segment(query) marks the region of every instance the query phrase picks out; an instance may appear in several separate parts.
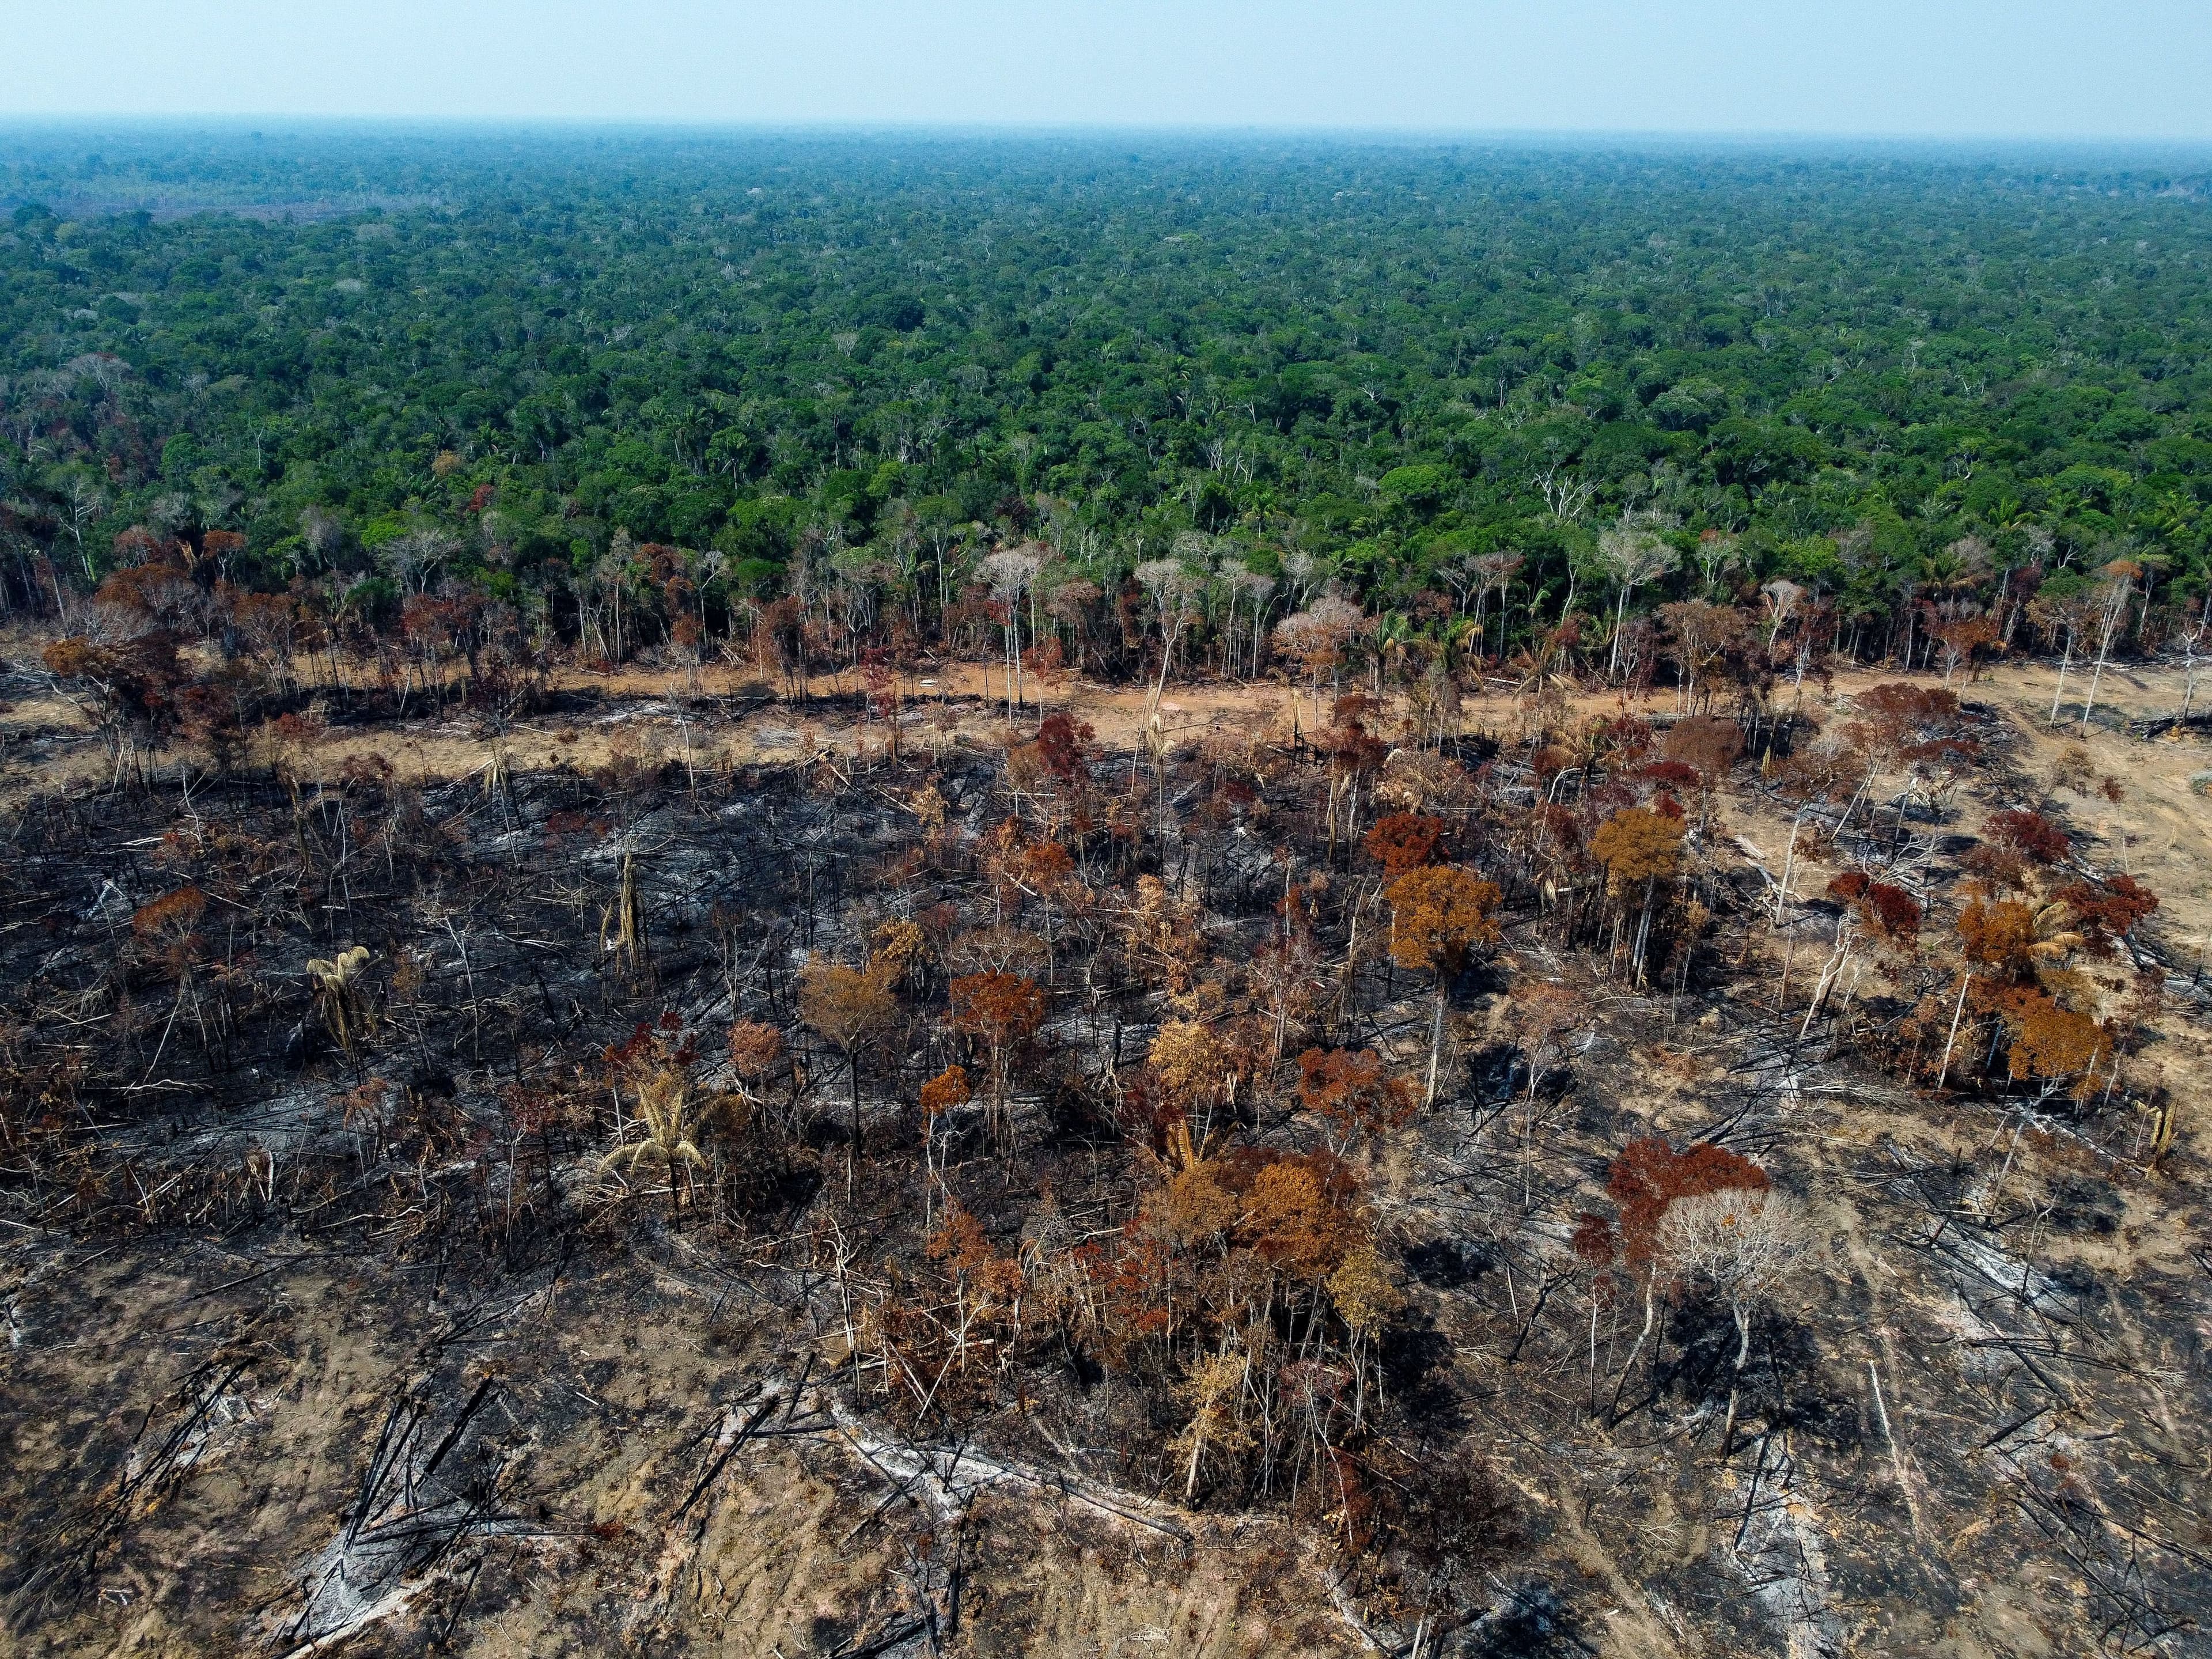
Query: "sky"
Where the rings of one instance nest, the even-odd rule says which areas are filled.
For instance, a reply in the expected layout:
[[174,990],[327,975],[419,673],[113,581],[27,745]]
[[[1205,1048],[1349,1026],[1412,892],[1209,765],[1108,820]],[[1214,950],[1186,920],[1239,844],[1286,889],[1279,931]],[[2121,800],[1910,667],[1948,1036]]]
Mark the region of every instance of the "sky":
[[2156,140],[2212,140],[2212,0],[0,0],[0,118],[256,116],[697,123],[1290,128]]

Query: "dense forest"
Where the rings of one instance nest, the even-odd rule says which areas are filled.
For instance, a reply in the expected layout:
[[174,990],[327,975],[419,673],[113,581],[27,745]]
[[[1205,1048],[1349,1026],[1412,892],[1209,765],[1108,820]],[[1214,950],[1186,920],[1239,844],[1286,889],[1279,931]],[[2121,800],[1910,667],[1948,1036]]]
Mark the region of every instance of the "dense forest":
[[1562,641],[1622,669],[1614,629],[1654,607],[1791,584],[1779,605],[1854,657],[1917,665],[1938,647],[1919,623],[1987,612],[1998,644],[2067,646],[2117,560],[2133,604],[2118,645],[2164,634],[2203,592],[2212,459],[2205,279],[2212,252],[2202,159],[1474,148],[1171,141],[364,133],[72,136],[14,134],[0,165],[0,500],[9,605],[54,610],[124,567],[181,559],[239,591],[289,592],[307,628],[398,635],[409,599],[494,600],[509,629],[607,659],[752,635],[779,599],[786,641],[831,658],[891,638],[1053,647],[1108,674],[1132,666],[1160,597],[1192,629],[1181,665],[1252,672],[1275,623],[1330,592],[1364,608],[1367,641],[1497,657]]

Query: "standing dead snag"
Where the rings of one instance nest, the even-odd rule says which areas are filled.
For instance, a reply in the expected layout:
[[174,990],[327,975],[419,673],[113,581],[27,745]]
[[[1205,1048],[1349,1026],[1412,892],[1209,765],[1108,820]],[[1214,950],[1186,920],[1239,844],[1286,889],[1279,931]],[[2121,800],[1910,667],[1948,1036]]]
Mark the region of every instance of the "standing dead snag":
[[2123,556],[2106,562],[2099,572],[2100,580],[2092,596],[2099,646],[2091,684],[2085,698],[2081,728],[2086,732],[2113,642],[2120,631],[2134,595],[2135,583],[2144,575],[2145,566],[2135,559]]
[[1357,837],[1363,787],[1379,775],[1389,752],[1388,744],[1369,731],[1367,723],[1381,714],[1384,706],[1364,692],[1353,690],[1334,700],[1330,725],[1313,734],[1314,746],[1328,758],[1327,812],[1328,844],[1332,862],[1340,840]]
[[1856,940],[1863,936],[1908,957],[1916,945],[1922,915],[1919,907],[1902,888],[1870,879],[1863,871],[1845,871],[1828,884],[1827,896],[1842,905],[1831,957],[1823,970],[1798,1033],[1802,1040],[1841,980]]
[[1927,799],[1954,786],[1959,767],[1978,756],[1978,744],[1963,733],[1964,713],[1957,696],[1948,690],[1893,682],[1869,688],[1853,699],[1855,718],[1844,724],[1840,735],[1861,769],[1857,787],[1830,835],[1839,839],[1860,799],[1870,799],[1875,782],[1886,772],[1900,769],[1905,774],[1905,788],[1896,796],[1893,835],[1900,837],[1907,804],[1916,793]]
[[1433,1108],[1443,1036],[1444,1012],[1450,983],[1464,968],[1476,946],[1495,943],[1500,933],[1494,913],[1503,896],[1497,885],[1455,865],[1416,869],[1395,881],[1385,895],[1394,912],[1391,955],[1401,967],[1430,969],[1435,976],[1435,1002],[1424,1105]]
[[620,857],[617,891],[615,902],[603,915],[600,935],[601,955],[614,954],[625,973],[638,974],[649,964],[643,908],[634,854],[625,849]]
[[179,653],[179,640],[167,629],[156,627],[110,644],[71,636],[48,645],[41,654],[45,667],[59,680],[76,680],[93,695],[92,719],[109,751],[112,769],[111,787],[120,783],[125,768],[143,745],[149,748],[173,727],[178,708],[178,692],[190,675]]

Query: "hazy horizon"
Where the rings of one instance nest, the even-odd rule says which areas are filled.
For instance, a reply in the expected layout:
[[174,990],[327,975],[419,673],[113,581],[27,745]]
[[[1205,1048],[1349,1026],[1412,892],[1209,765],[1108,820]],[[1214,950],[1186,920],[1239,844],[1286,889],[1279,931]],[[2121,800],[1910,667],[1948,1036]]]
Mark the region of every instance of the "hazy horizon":
[[1194,9],[1146,0],[1044,9],[971,0],[919,11],[877,0],[836,0],[805,10],[650,0],[615,18],[572,0],[437,7],[421,0],[309,12],[268,0],[161,7],[146,0],[90,0],[75,8],[26,10],[0,70],[0,121],[351,121],[485,125],[1376,135],[1437,137],[2160,143],[2212,142],[2212,110],[2198,90],[2212,76],[2212,15],[2172,0],[2114,9],[2067,0],[1956,0],[1931,6],[1884,0],[1786,9],[1756,0],[1700,0],[1662,10],[1618,0],[1448,4],[1442,0],[1298,0],[1271,6],[1231,0]]

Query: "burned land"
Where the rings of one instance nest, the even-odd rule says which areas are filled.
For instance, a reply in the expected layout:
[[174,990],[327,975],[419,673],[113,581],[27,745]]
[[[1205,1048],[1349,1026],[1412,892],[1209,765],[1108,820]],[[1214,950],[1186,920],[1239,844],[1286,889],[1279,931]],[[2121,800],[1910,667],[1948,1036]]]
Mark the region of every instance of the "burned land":
[[130,740],[83,663],[22,637],[12,648],[0,927],[0,1278],[9,1340],[0,1366],[0,1562],[13,1651],[1449,1654],[2197,1651],[2209,1613],[2204,1162],[2203,741],[2144,664],[2096,720],[2046,719],[2047,670],[1843,678],[1724,718],[1674,694],[1476,680],[1449,714],[1346,681],[1117,690],[1059,677],[1018,706],[955,664],[800,687],[685,671],[438,686],[410,713],[388,680],[290,684],[222,742]]

